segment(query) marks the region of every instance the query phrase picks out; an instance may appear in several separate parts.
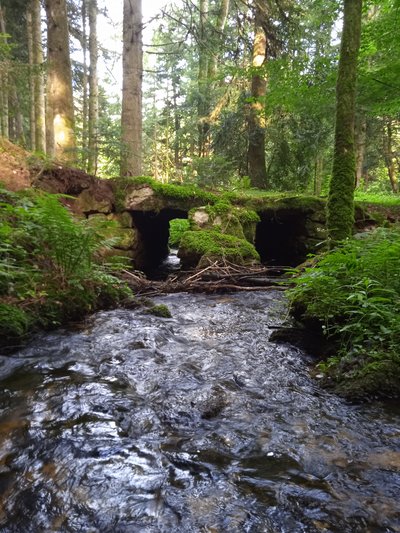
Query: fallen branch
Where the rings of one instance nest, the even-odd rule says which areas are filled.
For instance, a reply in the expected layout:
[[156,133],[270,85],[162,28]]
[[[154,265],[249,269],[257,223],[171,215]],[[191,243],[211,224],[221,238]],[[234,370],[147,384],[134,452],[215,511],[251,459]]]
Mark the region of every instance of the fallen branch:
[[174,273],[173,276],[164,281],[156,281],[147,279],[141,272],[122,270],[123,278],[137,295],[155,296],[159,294],[182,292],[195,292],[212,293],[228,291],[251,291],[284,290],[288,288],[287,284],[283,282],[282,278],[271,274],[288,270],[288,267],[267,267],[236,265],[226,261],[222,263],[213,262],[206,267],[196,271]]

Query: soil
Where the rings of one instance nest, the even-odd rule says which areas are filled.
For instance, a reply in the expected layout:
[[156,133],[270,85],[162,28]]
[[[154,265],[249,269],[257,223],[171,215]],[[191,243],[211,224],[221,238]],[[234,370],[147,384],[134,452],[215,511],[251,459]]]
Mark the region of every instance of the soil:
[[0,138],[0,180],[8,190],[15,191],[29,188],[32,182],[32,178],[29,166],[29,160],[30,154],[22,148],[15,145],[9,141],[1,137]]

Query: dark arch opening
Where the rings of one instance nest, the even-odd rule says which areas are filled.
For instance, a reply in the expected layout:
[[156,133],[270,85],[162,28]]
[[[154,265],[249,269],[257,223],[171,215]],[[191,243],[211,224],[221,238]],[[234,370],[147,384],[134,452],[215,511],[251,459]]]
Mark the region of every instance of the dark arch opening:
[[305,261],[308,252],[306,242],[307,233],[305,212],[287,210],[269,210],[258,213],[261,219],[257,226],[256,231],[255,246],[260,256],[262,262],[273,265],[290,266],[296,266]]
[[159,212],[151,211],[146,212],[138,211],[130,211],[132,219],[140,234],[142,249],[142,256],[140,262],[140,268],[150,277],[167,257],[169,253],[169,248],[168,244],[169,236],[169,222],[174,219],[181,218],[188,218],[188,212],[183,210],[166,208]]

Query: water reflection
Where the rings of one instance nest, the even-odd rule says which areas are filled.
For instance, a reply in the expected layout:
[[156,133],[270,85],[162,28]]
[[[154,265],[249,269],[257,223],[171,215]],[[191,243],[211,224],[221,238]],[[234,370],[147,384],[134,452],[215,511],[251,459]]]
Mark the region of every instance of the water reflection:
[[0,399],[0,532],[244,532],[400,532],[399,500],[400,492],[400,412],[378,406],[353,406],[320,389],[309,377],[306,365],[296,349],[268,344],[269,325],[277,325],[286,312],[278,294],[270,292],[209,297],[178,294],[159,299],[171,307],[173,319],[163,319],[125,310],[99,313],[83,332],[58,332],[40,337],[28,349],[2,361],[2,393]]

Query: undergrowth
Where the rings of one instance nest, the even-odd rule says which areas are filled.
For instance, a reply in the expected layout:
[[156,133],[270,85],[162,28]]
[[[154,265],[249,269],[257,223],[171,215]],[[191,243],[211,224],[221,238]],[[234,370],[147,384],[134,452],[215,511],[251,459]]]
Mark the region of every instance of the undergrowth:
[[32,191],[13,193],[0,188],[0,338],[20,337],[38,327],[53,327],[65,321],[79,318],[97,308],[111,305],[131,293],[117,278],[112,275],[115,268],[119,268],[122,264],[105,264],[101,258],[105,249],[112,247],[113,239],[104,239],[102,229],[87,224],[85,220],[79,222],[73,219],[69,212],[60,202],[58,196]]
[[292,308],[305,323],[318,321],[326,334],[337,346],[337,354],[320,365],[320,370],[324,372],[327,379],[332,381],[338,390],[354,397],[375,394],[386,396],[399,395],[400,389],[400,227],[389,229],[380,228],[359,238],[347,242],[318,260],[316,265],[305,270],[295,281],[295,287],[288,292]]

